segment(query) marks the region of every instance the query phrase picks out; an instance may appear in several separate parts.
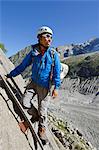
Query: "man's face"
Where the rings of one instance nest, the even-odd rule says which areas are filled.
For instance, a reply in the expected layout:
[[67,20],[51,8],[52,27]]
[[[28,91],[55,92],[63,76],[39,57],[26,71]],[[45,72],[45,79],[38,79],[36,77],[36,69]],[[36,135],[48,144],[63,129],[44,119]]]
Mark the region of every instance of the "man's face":
[[52,41],[52,35],[47,33],[43,34],[40,36],[40,44],[44,45],[45,47],[49,47],[51,45]]

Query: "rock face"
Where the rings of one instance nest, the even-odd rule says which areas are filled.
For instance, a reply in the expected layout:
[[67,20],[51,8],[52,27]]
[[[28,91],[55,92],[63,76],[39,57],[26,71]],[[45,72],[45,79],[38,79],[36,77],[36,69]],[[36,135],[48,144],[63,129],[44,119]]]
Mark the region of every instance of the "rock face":
[[[25,137],[23,133],[20,130],[18,124],[18,117],[14,111],[12,104],[12,103],[9,99],[7,93],[5,92],[5,88],[4,90],[1,85],[2,83],[0,79],[0,150],[28,150],[26,149],[31,150],[31,146],[35,145],[33,143],[33,141],[31,135]],[[8,60],[0,49],[0,74],[2,75],[6,75],[10,70],[14,68],[14,65]],[[24,88],[23,88],[25,84],[21,76],[17,76],[15,80],[17,82],[22,93],[24,92]],[[31,140],[31,144],[29,146],[29,143]],[[29,141],[28,138],[32,139]]]
[[[15,118],[12,114],[10,110],[11,109],[13,112],[15,114],[13,110],[12,103],[10,101],[6,102],[7,98],[8,99],[7,95],[4,90],[3,91],[0,87],[0,94],[2,91],[2,96],[3,94],[4,98],[0,95],[0,150],[28,150],[26,149],[31,150],[31,148],[28,143],[28,140],[20,130],[17,122]],[[10,108],[9,110],[8,105]]]

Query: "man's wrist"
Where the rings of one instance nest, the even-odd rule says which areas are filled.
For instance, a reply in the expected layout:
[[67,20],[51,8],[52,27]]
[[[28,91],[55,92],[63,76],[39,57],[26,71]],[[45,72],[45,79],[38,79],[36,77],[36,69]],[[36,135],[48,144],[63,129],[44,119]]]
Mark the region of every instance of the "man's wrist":
[[6,75],[7,78],[11,78],[12,76],[9,74]]

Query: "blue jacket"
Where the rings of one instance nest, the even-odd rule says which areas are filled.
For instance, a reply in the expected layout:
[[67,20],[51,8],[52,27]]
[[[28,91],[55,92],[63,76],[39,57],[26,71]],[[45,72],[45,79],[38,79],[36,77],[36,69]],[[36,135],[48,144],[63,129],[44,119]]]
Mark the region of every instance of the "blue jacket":
[[[23,60],[21,64],[17,66],[14,70],[11,71],[9,75],[12,77],[14,77],[18,75],[26,69],[26,67],[27,67],[32,64],[32,78],[33,82],[34,82],[39,85],[46,88],[49,88],[50,76],[52,63],[51,48],[48,48],[46,52],[45,52],[43,56],[39,53],[37,49],[34,48],[34,50],[31,50],[26,56]],[[53,76],[53,82],[55,86],[55,89],[58,89],[60,85],[60,68],[61,68],[60,64],[60,60],[57,52],[56,51],[54,55],[54,59]]]

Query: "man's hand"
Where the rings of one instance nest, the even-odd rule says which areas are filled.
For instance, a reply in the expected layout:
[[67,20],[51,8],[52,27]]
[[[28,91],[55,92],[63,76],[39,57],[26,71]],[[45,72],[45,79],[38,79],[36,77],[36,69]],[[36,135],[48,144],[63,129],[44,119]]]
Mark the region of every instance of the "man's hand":
[[7,78],[11,78],[11,76],[12,75],[9,74],[5,75]]
[[55,98],[58,96],[58,90],[56,89],[55,88],[52,92],[52,97]]

